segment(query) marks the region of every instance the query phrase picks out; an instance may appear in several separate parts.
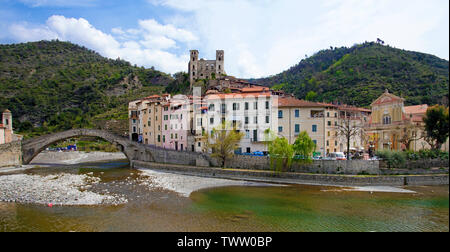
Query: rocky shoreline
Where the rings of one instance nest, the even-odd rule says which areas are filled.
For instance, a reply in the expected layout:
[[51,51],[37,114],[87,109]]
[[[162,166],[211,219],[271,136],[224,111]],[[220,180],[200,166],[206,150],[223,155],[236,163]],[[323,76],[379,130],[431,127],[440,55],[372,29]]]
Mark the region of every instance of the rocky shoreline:
[[39,154],[32,160],[31,164],[50,164],[54,165],[56,164],[67,165],[80,163],[95,162],[113,160],[128,159],[122,152],[84,152],[80,151],[58,152],[44,151]]

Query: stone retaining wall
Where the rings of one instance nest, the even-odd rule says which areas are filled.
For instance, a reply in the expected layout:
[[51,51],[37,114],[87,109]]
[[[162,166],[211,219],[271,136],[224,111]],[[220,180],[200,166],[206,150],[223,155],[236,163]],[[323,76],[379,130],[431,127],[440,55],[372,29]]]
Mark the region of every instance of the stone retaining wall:
[[21,142],[19,141],[9,143],[0,145],[0,167],[14,166],[18,166],[22,164],[22,157]]
[[[376,175],[381,174],[379,167],[379,161],[353,160],[343,161],[321,160],[317,160],[307,164],[301,164],[294,161],[289,172],[304,173],[338,174],[346,174],[350,175],[365,174],[371,174]],[[241,169],[264,170],[268,171],[272,170],[269,157],[248,156],[240,155],[236,155],[227,163],[227,167]]]
[[436,168],[444,168],[449,167],[449,161],[447,158],[446,160],[442,159],[430,159],[428,160],[408,160],[400,167],[388,167],[388,164],[384,161],[380,161],[380,168],[394,168],[413,169]]
[[309,174],[288,172],[276,173],[269,171],[244,170],[212,168],[202,167],[165,164],[148,162],[135,161],[132,168],[146,168],[179,173],[189,175],[232,179],[253,180],[276,183],[299,184],[333,185],[350,186],[392,186],[415,185],[449,185],[449,178],[447,174],[439,175],[403,176],[364,176]]

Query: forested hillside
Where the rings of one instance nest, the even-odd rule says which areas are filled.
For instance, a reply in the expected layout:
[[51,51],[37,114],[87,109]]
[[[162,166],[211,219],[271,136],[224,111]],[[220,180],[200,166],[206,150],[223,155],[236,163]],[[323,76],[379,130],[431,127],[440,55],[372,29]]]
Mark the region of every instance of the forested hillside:
[[130,100],[140,98],[150,94],[163,92],[166,86],[175,81],[170,75],[154,70],[133,66],[128,62],[119,59],[113,60],[102,57],[98,53],[68,42],[50,41],[42,41],[29,43],[5,45],[0,45],[0,109],[8,108],[13,112],[14,120],[14,125],[17,131],[24,132],[30,131],[33,127],[36,134],[44,133],[48,131],[69,129],[73,127],[94,127],[99,119],[123,119],[127,114],[127,105]]
[[311,100],[331,102],[340,102],[362,106],[367,106],[387,89],[391,92],[404,98],[407,105],[425,104],[448,104],[449,74],[449,62],[432,55],[416,52],[402,50],[372,42],[367,42],[350,48],[345,47],[323,50],[308,58],[303,60],[288,70],[276,75],[266,78],[249,80],[252,82],[280,88],[289,93],[294,93],[297,97]]

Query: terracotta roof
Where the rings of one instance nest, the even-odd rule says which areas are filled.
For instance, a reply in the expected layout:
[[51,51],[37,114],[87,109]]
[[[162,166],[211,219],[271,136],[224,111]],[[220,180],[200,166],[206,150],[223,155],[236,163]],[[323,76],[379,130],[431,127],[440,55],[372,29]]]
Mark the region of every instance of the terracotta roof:
[[0,124],[0,128],[5,128],[3,124]]
[[385,93],[384,93],[371,104],[371,106],[376,105],[382,104],[396,102],[394,101],[399,101],[403,102],[405,100],[402,98],[397,96],[390,93],[386,90]]
[[11,113],[11,111],[7,109],[2,112],[4,113]]
[[257,92],[269,91],[269,88],[265,87],[250,87],[248,88],[242,88],[241,91],[242,92],[244,93]]
[[290,97],[291,98],[279,98],[278,101],[278,106],[281,107],[324,107],[324,104],[313,102],[302,100]]
[[428,105],[424,104],[420,105],[410,106],[405,106],[404,109],[405,113],[408,114],[425,114],[428,108]]
[[206,99],[210,100],[215,99],[225,99],[238,98],[255,97],[259,97],[263,96],[267,97],[271,95],[270,93],[233,93],[225,94],[221,93],[223,94],[215,94],[207,95]]
[[161,97],[158,95],[151,95],[153,96],[149,96],[142,99],[156,99]]

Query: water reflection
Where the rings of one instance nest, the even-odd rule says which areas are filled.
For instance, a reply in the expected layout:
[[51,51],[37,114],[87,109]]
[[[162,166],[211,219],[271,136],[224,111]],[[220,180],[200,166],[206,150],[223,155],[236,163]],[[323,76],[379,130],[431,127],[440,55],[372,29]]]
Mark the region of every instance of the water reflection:
[[114,162],[92,163],[75,166],[42,167],[25,171],[24,173],[42,175],[60,173],[87,174],[100,178],[101,182],[94,185],[90,190],[100,193],[104,192],[119,193],[129,199],[127,204],[115,206],[59,206],[49,207],[42,205],[7,203],[0,203],[0,231],[178,231],[182,232],[201,231],[444,231],[449,232],[449,207],[448,186],[436,187],[413,187],[407,188],[419,193],[411,194],[333,191],[331,187],[309,186],[264,187],[244,187],[240,186],[216,188],[193,192],[189,198],[183,197],[174,192],[142,185],[142,175],[139,171],[130,169],[126,160]]

